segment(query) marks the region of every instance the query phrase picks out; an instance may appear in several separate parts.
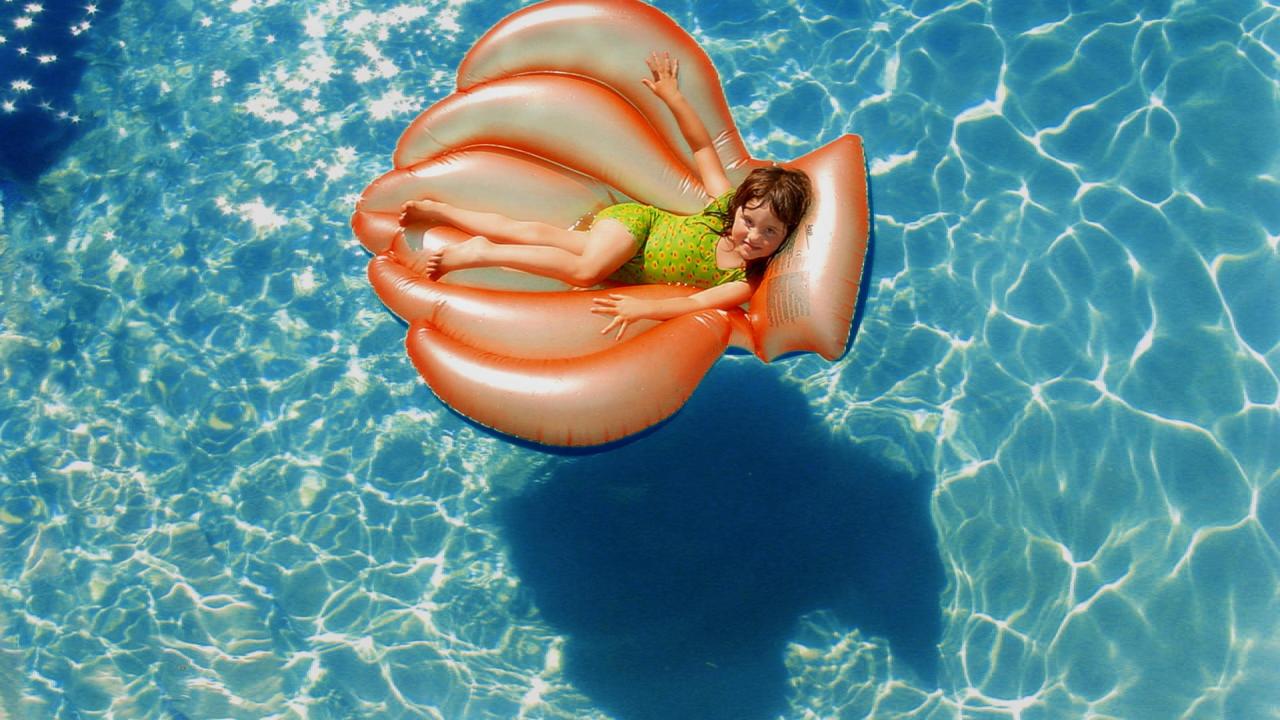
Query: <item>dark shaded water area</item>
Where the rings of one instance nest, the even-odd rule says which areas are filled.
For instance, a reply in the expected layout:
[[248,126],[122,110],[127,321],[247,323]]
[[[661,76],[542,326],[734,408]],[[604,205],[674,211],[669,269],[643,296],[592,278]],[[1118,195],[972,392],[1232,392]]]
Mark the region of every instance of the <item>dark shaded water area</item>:
[[825,608],[847,626],[887,640],[894,654],[931,687],[936,681],[943,569],[930,516],[931,476],[899,467],[830,433],[799,392],[779,380],[775,369],[749,363],[721,363],[715,368],[686,408],[657,432],[606,453],[559,460],[527,492],[506,502],[500,512],[515,568],[548,622],[569,638],[565,652],[565,676],[603,708],[627,720],[699,718],[744,720],[773,717],[785,711],[788,679],[783,653],[801,615]]
[[88,64],[83,53],[93,40],[110,31],[111,17],[120,6],[120,0],[83,3],[61,0],[54,2],[0,2],[0,91],[0,181],[25,185],[33,183],[62,157],[66,150],[98,117],[77,107],[75,95]]

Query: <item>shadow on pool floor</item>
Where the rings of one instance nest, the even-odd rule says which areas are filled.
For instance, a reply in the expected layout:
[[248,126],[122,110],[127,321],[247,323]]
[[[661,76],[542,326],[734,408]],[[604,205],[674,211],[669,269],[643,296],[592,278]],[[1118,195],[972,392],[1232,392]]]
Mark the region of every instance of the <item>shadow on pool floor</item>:
[[686,408],[657,432],[598,455],[555,459],[539,482],[500,506],[500,518],[517,573],[548,623],[567,636],[564,674],[578,689],[621,720],[750,720],[775,717],[785,710],[788,689],[783,652],[801,614],[830,609],[841,622],[888,641],[891,651],[926,683],[935,683],[943,571],[929,509],[933,478],[907,473],[830,434],[801,395],[779,381],[774,369],[751,363],[719,363]]

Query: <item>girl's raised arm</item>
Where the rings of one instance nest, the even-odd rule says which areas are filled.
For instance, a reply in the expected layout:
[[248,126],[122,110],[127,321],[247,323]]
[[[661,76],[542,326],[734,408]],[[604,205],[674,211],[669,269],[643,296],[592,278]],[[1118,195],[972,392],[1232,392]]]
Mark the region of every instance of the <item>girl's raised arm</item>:
[[678,89],[678,61],[665,52],[660,56],[655,50],[646,61],[653,79],[646,78],[641,81],[670,108],[684,137],[692,150],[697,169],[705,189],[712,197],[718,197],[732,188],[707,129],[693,107]]

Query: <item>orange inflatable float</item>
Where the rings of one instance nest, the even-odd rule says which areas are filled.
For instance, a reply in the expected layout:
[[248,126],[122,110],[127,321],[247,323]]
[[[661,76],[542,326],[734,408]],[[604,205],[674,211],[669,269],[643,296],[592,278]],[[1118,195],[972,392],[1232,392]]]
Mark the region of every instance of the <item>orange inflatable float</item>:
[[808,351],[834,361],[845,351],[857,302],[869,230],[865,164],[860,137],[850,134],[785,165],[806,171],[814,185],[813,205],[786,247],[771,260],[745,311],[706,310],[669,320],[633,322],[618,340],[600,333],[607,320],[590,313],[593,298],[610,292],[653,298],[693,294],[695,287],[639,286],[573,292],[551,281],[507,270],[463,270],[432,281],[415,270],[430,252],[466,236],[450,227],[400,228],[400,208],[408,200],[431,198],[467,208],[570,227],[617,202],[638,201],[679,213],[698,213],[710,199],[700,183],[691,154],[667,108],[640,83],[645,58],[655,49],[668,51],[681,62],[680,88],[706,124],[731,182],[739,183],[752,168],[772,163],[750,158],[732,119],[717,74],[705,52],[667,16],[637,0],[551,0],[520,10],[498,23],[470,50],[458,70],[457,91],[425,111],[405,131],[394,152],[394,169],[370,183],[351,218],[354,232],[374,257],[369,266],[369,280],[386,306],[410,324],[406,345],[412,361],[437,396],[455,410],[490,428],[542,444],[580,446],[607,443],[648,428],[678,411],[716,360],[731,346],[751,352],[766,362],[786,353]]

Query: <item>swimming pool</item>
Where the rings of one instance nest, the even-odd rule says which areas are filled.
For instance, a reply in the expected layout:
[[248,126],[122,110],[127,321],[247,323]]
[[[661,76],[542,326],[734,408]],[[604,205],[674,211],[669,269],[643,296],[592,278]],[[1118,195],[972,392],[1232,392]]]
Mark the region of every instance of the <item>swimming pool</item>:
[[[403,355],[403,327],[376,302],[346,220],[364,183],[387,169],[396,137],[418,110],[448,93],[461,54],[516,2],[189,2],[104,4],[81,36],[85,76],[46,116],[67,147],[33,184],[3,183],[0,233],[0,676],[0,718],[343,718],[1266,718],[1280,703],[1280,303],[1280,8],[1269,2],[1029,2],[658,2],[711,53],[753,154],[792,158],[850,131],[866,138],[875,220],[869,294],[853,348],[842,361],[722,359],[683,411],[655,432],[600,454],[558,455],[508,443],[471,426],[435,401]],[[0,54],[59,12],[6,4]],[[0,101],[31,102],[14,57],[7,54]]]

